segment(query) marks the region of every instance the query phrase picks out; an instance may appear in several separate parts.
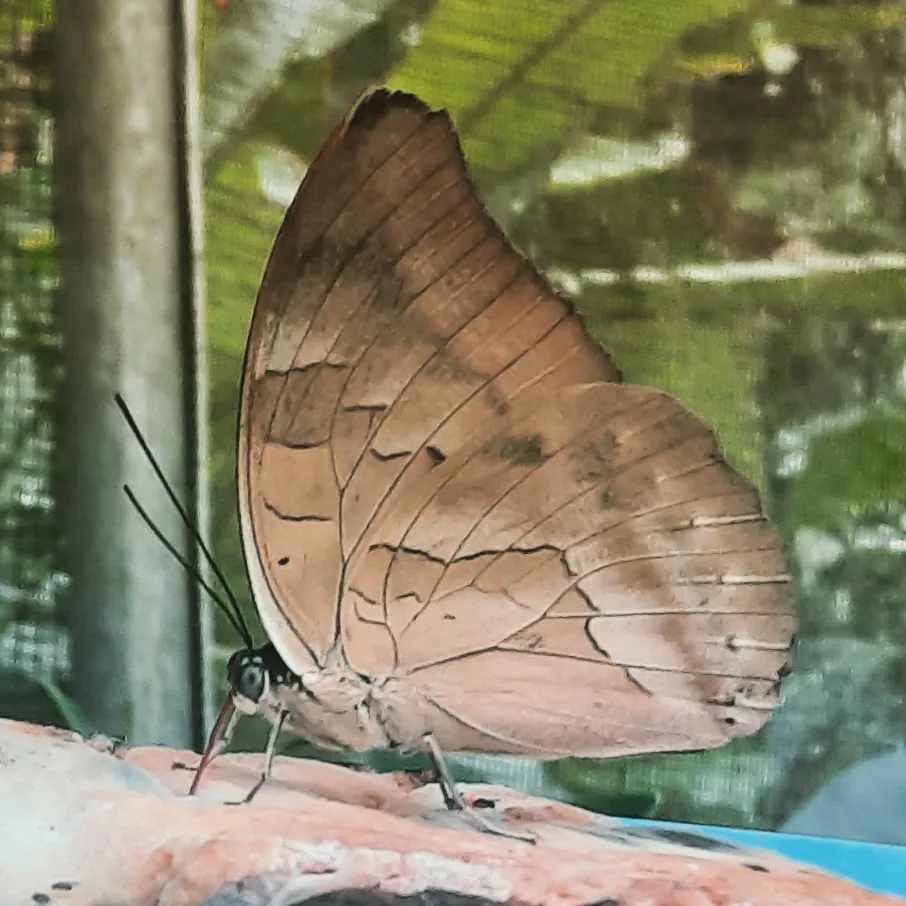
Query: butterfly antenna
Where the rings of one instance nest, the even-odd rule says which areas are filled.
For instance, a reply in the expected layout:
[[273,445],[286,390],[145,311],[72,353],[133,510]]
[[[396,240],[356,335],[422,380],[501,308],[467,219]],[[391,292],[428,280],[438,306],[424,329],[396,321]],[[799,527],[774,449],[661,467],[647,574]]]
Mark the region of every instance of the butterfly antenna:
[[196,568],[185,559],[154,522],[140,503],[128,484],[124,484],[123,489],[130,502],[151,531],[168,552],[174,557],[191,577],[196,580],[222,610],[235,630],[246,642],[247,646],[251,647],[249,638],[246,634],[244,627],[239,624],[232,610],[218,593],[205,581]]
[[[231,607],[227,607],[220,597],[215,595],[214,600],[220,602],[225,612],[229,612],[231,622],[249,648],[253,647],[252,637],[237,600],[220,568],[163,472],[123,398],[120,394],[116,393],[114,399],[125,420],[171,501],[225,592]],[[163,540],[162,536],[138,504],[131,493],[127,491],[139,511],[158,536]],[[168,549],[173,550],[172,545],[166,542]],[[183,558],[177,555],[180,562],[184,563]],[[205,585],[206,590],[211,594],[211,589]],[[191,573],[197,577],[197,570]]]

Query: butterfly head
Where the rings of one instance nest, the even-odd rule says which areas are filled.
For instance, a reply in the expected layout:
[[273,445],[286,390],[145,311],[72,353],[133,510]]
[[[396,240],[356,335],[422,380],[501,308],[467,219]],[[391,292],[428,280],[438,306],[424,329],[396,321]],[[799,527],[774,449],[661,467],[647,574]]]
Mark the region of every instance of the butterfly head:
[[231,699],[237,711],[249,715],[277,707],[277,703],[275,695],[281,686],[290,685],[301,686],[301,680],[291,672],[272,644],[267,644],[259,648],[248,647],[236,651],[228,661],[227,674]]
[[291,673],[274,647],[269,644],[257,649],[249,646],[235,652],[228,661],[227,673],[230,690],[212,728],[203,754],[190,789],[190,795],[197,791],[201,778],[207,767],[228,744],[236,721],[242,715],[264,714],[272,718],[280,709],[277,693],[280,687],[294,682],[297,688],[302,688],[301,679]]

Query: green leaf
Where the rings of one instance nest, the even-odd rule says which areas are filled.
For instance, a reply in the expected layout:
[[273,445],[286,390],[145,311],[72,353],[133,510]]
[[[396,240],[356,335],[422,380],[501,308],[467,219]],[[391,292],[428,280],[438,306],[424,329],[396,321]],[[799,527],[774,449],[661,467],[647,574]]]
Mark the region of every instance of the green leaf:
[[388,4],[388,0],[317,0],[303,4],[288,3],[283,0],[243,0],[231,4],[225,21],[216,30],[213,43],[205,55],[205,129],[203,135],[205,158],[221,151],[232,135],[242,127],[261,101],[273,92],[273,87],[289,62],[296,58],[323,59],[362,28],[376,21]]
[[90,734],[92,727],[87,717],[75,701],[69,696],[49,677],[37,675],[31,677],[45,692],[59,711],[67,727],[79,733],[84,736]]
[[1,714],[21,720],[34,720],[56,724],[61,721],[65,727],[86,736],[91,734],[94,728],[77,703],[49,675],[30,671],[12,664],[0,670],[0,681],[3,692]]
[[646,78],[691,27],[745,11],[751,4],[745,0],[689,0],[681,4],[667,4],[659,0],[587,0],[581,3],[544,0],[523,7],[517,16],[508,4],[488,4],[474,0],[440,0],[416,44],[392,79],[391,86],[415,92],[430,103],[450,108],[463,136],[467,155],[477,175],[518,172],[542,158],[552,159],[570,137],[591,123],[596,109],[605,108],[638,111],[642,106]]
[[864,517],[878,510],[893,506],[901,507],[906,499],[906,447],[903,442],[906,432],[906,400],[901,400],[899,405],[867,414],[855,424],[836,430],[830,430],[811,440],[807,448],[805,469],[794,486],[792,506],[794,523],[833,529],[839,528],[842,520],[848,525],[851,517]]
[[775,40],[780,43],[788,43],[803,47],[839,49],[846,43],[867,32],[900,27],[906,22],[906,7],[901,3],[881,3],[877,5],[857,2],[837,5],[810,5],[780,6],[767,18],[772,26]]

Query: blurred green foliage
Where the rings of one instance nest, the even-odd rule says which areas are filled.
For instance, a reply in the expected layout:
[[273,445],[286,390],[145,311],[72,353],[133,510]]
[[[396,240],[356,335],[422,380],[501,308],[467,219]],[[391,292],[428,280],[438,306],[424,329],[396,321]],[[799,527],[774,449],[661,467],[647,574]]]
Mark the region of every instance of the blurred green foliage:
[[[234,453],[236,393],[248,319],[271,239],[295,184],[331,124],[367,84],[384,81],[452,110],[480,190],[513,239],[574,298],[594,335],[614,354],[629,380],[667,388],[717,427],[728,457],[759,486],[795,560],[802,617],[797,671],[786,685],[787,703],[763,733],[716,752],[595,762],[568,760],[536,770],[488,759],[457,760],[461,776],[508,779],[610,812],[775,827],[828,778],[853,761],[905,741],[906,619],[900,603],[906,575],[902,546],[906,538],[904,260],[880,256],[905,247],[906,158],[899,137],[906,126],[906,18],[901,3],[705,0],[676,4],[630,0],[480,4],[470,0],[400,0],[323,54],[287,55],[279,77],[240,114],[210,162],[206,178],[209,326],[216,550],[236,586],[245,584],[235,519]],[[208,9],[207,55],[233,21]]]
[[[906,501],[906,401],[899,400],[889,410],[867,413],[855,423],[824,434],[810,444],[807,465],[796,485],[791,516],[796,523],[844,533],[852,523],[864,521],[891,502]],[[863,459],[854,461],[851,457],[853,452],[864,451]]]

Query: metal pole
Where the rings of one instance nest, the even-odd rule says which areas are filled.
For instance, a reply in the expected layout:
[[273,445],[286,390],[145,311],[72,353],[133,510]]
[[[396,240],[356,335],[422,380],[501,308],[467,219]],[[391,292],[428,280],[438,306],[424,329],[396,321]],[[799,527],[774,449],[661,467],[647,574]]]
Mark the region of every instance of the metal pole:
[[58,39],[56,181],[57,221],[61,243],[60,315],[65,347],[61,468],[64,479],[59,509],[64,525],[72,587],[69,601],[74,663],[73,693],[97,730],[141,741],[185,745],[195,741],[201,724],[201,698],[198,609],[193,585],[130,509],[121,487],[127,481],[177,547],[191,551],[187,538],[113,404],[114,392],[122,392],[166,473],[191,512],[197,508],[195,323],[198,311],[194,208],[198,193],[189,186],[198,177],[187,162],[193,144],[187,138],[185,53],[192,51],[180,2],[157,3],[146,0],[60,0],[56,7]]
[[[195,442],[189,453],[194,474],[197,526],[208,548],[212,550],[209,474],[209,412],[205,280],[204,270],[203,161],[203,135],[200,74],[200,63],[196,50],[199,45],[199,3],[178,1],[180,21],[179,64],[181,72],[182,122],[184,174],[183,185],[186,234],[184,248],[188,256],[185,291],[190,301],[192,370],[194,377],[194,406],[190,412]],[[221,705],[217,698],[223,677],[211,671],[212,659],[206,656],[214,644],[213,604],[195,586],[196,637],[195,706],[197,711],[194,729],[196,749],[203,746]],[[198,569],[210,585],[216,584],[210,566],[196,557]]]

